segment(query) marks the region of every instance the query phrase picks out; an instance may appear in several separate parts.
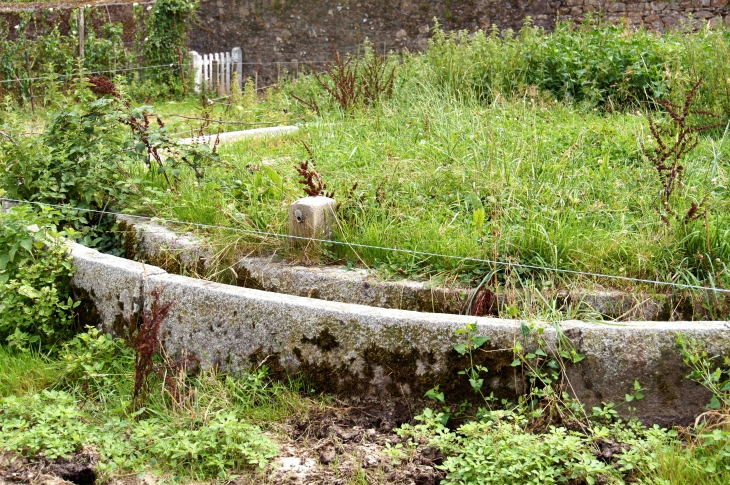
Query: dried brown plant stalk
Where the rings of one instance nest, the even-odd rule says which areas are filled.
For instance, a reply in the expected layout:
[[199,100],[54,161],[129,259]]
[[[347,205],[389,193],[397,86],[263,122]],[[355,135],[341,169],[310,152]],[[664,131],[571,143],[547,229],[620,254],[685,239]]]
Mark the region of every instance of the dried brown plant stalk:
[[[395,66],[389,67],[388,58],[373,51],[373,56],[366,56],[360,68],[360,61],[350,56],[342,57],[333,43],[334,62],[325,65],[324,72],[319,73],[312,67],[312,72],[315,78],[320,85],[343,111],[349,111],[362,105],[369,106],[376,104],[381,98],[392,96],[395,76]],[[297,101],[317,114],[321,114],[319,106],[314,99],[305,100],[295,95],[292,95]]]
[[652,136],[656,144],[656,148],[650,149],[641,143],[642,149],[645,156],[653,165],[657,172],[662,186],[657,210],[664,223],[669,225],[672,219],[680,220],[686,223],[703,217],[707,210],[706,204],[708,196],[704,197],[700,203],[693,201],[688,211],[683,215],[679,214],[672,206],[672,197],[677,187],[681,184],[685,169],[682,159],[698,145],[697,133],[721,126],[721,122],[699,126],[690,126],[689,122],[692,115],[701,115],[719,119],[719,115],[706,111],[690,109],[692,102],[702,82],[701,77],[694,85],[687,95],[682,105],[678,105],[665,100],[656,101],[667,111],[673,126],[669,129],[664,129],[658,126],[652,115],[648,115],[649,127]]
[[159,335],[160,326],[168,315],[173,302],[161,303],[162,289],[158,287],[149,292],[152,300],[150,309],[142,314],[141,323],[137,329],[136,334],[131,337],[131,347],[136,351],[135,361],[133,401],[139,403],[146,394],[150,375],[158,369],[153,357],[158,354],[161,343]]
[[327,185],[323,181],[321,176],[316,169],[313,153],[308,145],[303,140],[302,143],[309,156],[309,159],[298,163],[297,171],[302,178],[298,181],[303,187],[304,192],[309,196],[315,197],[320,195],[332,198],[334,195],[334,191],[326,192]]

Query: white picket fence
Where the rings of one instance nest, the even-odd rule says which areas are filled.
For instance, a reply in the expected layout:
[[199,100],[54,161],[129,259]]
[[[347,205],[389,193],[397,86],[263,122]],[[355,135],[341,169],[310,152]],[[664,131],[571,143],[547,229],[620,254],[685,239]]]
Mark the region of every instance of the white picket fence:
[[234,72],[238,73],[238,83],[240,88],[243,88],[242,51],[240,47],[234,47],[231,52],[224,52],[201,55],[194,51],[190,51],[190,55],[192,67],[192,72],[195,83],[195,91],[200,92],[203,87],[215,91],[220,95],[231,93],[231,84]]

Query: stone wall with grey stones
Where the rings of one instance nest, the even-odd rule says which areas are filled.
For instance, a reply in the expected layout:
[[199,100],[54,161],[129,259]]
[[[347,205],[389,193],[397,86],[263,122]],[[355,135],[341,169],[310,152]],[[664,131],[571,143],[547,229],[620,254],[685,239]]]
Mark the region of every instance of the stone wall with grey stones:
[[677,28],[691,16],[696,26],[708,22],[712,25],[730,21],[729,0],[621,0],[471,0],[463,1],[441,0],[431,1],[395,0],[201,0],[196,27],[190,34],[189,47],[199,52],[217,52],[239,47],[243,48],[246,75],[257,76],[260,85],[271,84],[285,71],[296,72],[309,62],[333,59],[333,44],[341,51],[355,52],[366,38],[383,51],[420,51],[426,48],[435,17],[446,30],[467,30],[488,29],[493,25],[500,29],[520,29],[526,17],[531,17],[534,25],[551,30],[558,18],[581,20],[585,14],[599,12],[610,20],[623,21],[633,26],[643,25],[657,31]]

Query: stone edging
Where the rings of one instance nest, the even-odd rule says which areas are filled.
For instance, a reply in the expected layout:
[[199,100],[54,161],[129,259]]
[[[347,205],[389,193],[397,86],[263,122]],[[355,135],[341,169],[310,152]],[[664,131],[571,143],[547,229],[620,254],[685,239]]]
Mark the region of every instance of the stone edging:
[[[387,308],[425,312],[459,314],[463,313],[472,290],[468,288],[432,286],[429,282],[406,280],[392,281],[382,280],[365,269],[349,270],[335,266],[304,266],[293,264],[280,257],[244,257],[234,267],[238,286],[319,299]],[[159,224],[125,216],[118,216],[126,257],[151,263],[173,273],[204,274],[213,259],[213,252],[206,242],[192,236],[178,234]],[[704,302],[670,295],[641,292],[575,290],[545,297],[557,299],[558,307],[571,305],[601,315],[609,319],[651,321],[680,320],[707,313]],[[730,306],[730,297],[716,296],[715,305],[719,308]]]
[[208,135],[197,137],[177,139],[177,142],[183,144],[206,144],[211,145],[215,143],[217,139],[220,143],[240,140],[245,138],[283,135],[293,133],[299,130],[299,126],[276,126],[229,132],[224,132],[217,135]]
[[[454,331],[476,321],[478,334],[490,337],[482,352],[475,353],[476,362],[489,368],[484,387],[499,397],[514,397],[521,383],[512,363],[514,342],[521,337],[519,321],[405,311],[334,302],[225,285],[167,273],[160,268],[104,254],[72,243],[70,250],[76,270],[72,283],[76,296],[81,300],[80,313],[82,321],[122,335],[138,320],[141,310],[151,307],[150,289],[160,288],[161,303],[172,302],[169,317],[163,322],[161,333],[167,351],[174,356],[189,354],[205,365],[216,365],[232,371],[265,363],[274,377],[283,377],[291,371],[303,371],[317,391],[353,396],[418,401],[428,389],[438,384],[448,399],[458,402],[473,395],[468,385],[456,372],[468,366],[468,360],[453,350],[453,345],[466,339]],[[730,353],[728,324],[720,322],[635,322],[618,326],[567,320],[560,327],[579,352],[587,356],[581,363],[567,366],[568,389],[589,408],[602,402],[623,402],[624,394],[632,390],[634,378],[647,388],[646,399],[635,403],[635,415],[650,424],[688,423],[703,410],[710,397],[705,389],[684,378],[688,373],[674,342],[678,332],[703,342],[710,354]],[[541,336],[552,349],[560,339],[554,327],[548,325]],[[525,345],[535,340],[531,332]]]

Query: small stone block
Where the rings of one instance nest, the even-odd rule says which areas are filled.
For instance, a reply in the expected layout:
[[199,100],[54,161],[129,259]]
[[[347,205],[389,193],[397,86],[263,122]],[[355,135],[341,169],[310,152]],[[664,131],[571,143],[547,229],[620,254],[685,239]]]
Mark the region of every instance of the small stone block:
[[[289,212],[289,234],[296,237],[320,239],[330,239],[332,236],[332,225],[335,224],[335,218],[337,202],[331,198],[320,196],[315,197],[305,197],[294,202],[290,205]],[[301,239],[292,238],[290,242],[295,246],[307,245],[308,241]]]

